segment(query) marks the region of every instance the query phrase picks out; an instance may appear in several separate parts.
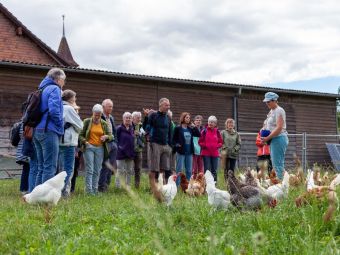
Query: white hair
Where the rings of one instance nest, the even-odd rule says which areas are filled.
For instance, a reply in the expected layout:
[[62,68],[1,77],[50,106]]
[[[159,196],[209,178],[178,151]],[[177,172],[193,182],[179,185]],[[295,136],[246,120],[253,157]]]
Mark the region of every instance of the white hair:
[[53,68],[48,71],[47,76],[56,81],[57,80],[61,79],[65,80],[66,78],[66,76],[63,70],[59,68]]
[[108,103],[111,103],[113,106],[113,101],[110,99],[105,99],[104,101],[103,99],[102,106],[104,106]]
[[217,124],[217,118],[214,116],[209,116],[208,121],[209,122],[213,122]]
[[103,109],[102,105],[98,104],[95,104],[92,109],[92,111],[93,113],[98,112],[103,113]]
[[135,111],[132,113],[132,118],[139,117],[141,117],[141,112]]
[[123,119],[127,117],[132,117],[132,114],[129,112],[124,112],[124,114],[122,116]]

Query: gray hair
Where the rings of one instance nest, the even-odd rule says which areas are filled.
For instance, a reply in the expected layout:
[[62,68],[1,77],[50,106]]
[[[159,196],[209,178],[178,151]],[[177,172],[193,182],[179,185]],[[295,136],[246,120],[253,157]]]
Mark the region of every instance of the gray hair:
[[166,98],[161,98],[159,101],[159,106],[163,104],[165,102],[170,100]]
[[208,121],[209,122],[215,122],[217,125],[217,118],[214,116],[209,116]]
[[235,126],[235,120],[231,118],[228,118],[225,123],[226,124],[230,122],[234,125],[232,126]]
[[68,101],[72,98],[76,96],[76,92],[72,91],[74,90],[66,89],[68,90],[64,90],[62,93],[62,100],[64,101]]
[[59,68],[53,68],[48,71],[47,76],[48,77],[56,81],[57,80],[61,79],[65,80],[66,78],[66,76],[63,70]]
[[104,101],[103,99],[102,106],[104,106],[108,103],[111,103],[113,106],[113,101],[110,99],[105,99]]
[[132,118],[139,117],[141,117],[141,112],[135,111],[132,113]]
[[97,112],[103,113],[103,109],[102,105],[98,104],[95,104],[92,109],[93,114],[94,113],[99,113]]
[[124,114],[122,116],[123,119],[127,117],[132,117],[132,114],[129,112],[124,112]]

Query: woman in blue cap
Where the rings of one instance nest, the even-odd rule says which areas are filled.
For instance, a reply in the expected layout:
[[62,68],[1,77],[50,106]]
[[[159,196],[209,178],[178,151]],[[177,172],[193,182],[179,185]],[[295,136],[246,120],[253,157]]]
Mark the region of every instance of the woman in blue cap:
[[263,102],[265,102],[270,110],[267,116],[266,123],[266,129],[270,130],[270,134],[266,137],[262,137],[262,142],[266,143],[270,140],[270,152],[272,163],[278,178],[282,180],[283,178],[285,153],[289,142],[286,129],[286,114],[283,108],[278,105],[278,100],[279,96],[273,92],[266,92]]

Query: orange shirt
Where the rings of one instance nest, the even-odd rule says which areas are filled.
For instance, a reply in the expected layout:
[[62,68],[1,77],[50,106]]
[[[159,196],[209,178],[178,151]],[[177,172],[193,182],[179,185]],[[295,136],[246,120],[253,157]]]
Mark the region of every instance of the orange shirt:
[[89,138],[88,142],[93,145],[97,146],[101,146],[103,143],[100,139],[100,137],[104,135],[104,132],[100,122],[98,124],[92,123],[92,125],[90,131]]

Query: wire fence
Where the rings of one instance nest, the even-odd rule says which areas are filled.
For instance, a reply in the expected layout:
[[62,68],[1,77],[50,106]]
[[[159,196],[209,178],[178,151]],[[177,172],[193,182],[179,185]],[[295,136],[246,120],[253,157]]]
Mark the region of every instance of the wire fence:
[[[338,144],[340,140],[340,135],[328,134],[309,134],[305,132],[304,133],[288,134],[289,144],[286,153],[285,161],[285,165],[287,169],[295,167],[294,155],[296,154],[299,159],[301,160],[301,164],[304,170],[311,167],[316,163],[323,166],[328,167],[333,167],[331,158],[326,147],[326,143]],[[255,144],[257,133],[253,133],[239,132],[242,142],[242,144],[239,156],[238,163],[239,167],[250,167],[255,168],[256,164],[257,156],[257,148]]]

